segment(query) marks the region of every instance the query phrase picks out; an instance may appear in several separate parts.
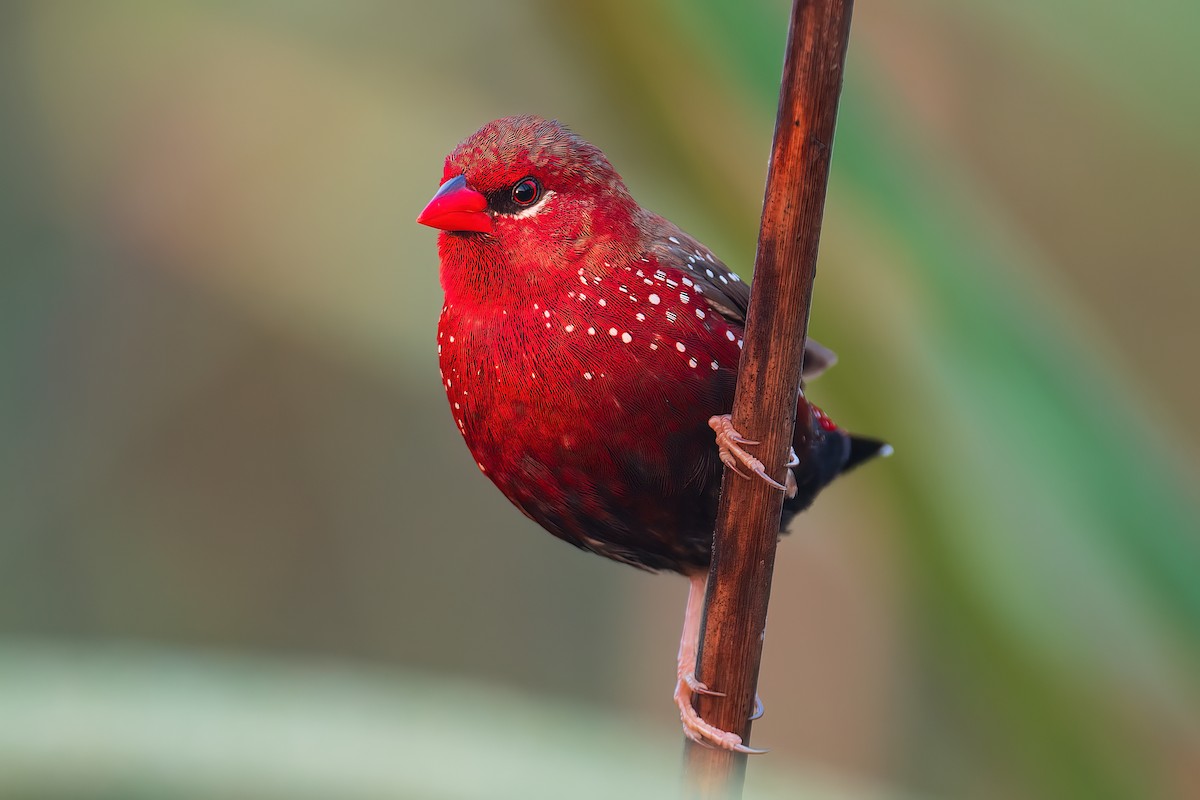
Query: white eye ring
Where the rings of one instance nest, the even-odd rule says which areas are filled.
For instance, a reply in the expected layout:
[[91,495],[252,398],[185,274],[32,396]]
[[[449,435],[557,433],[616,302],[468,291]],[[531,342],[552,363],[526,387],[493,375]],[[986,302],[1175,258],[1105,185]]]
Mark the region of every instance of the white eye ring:
[[537,202],[511,215],[511,219],[521,219],[533,216],[540,212],[548,200],[554,196],[556,192],[550,191],[545,191]]

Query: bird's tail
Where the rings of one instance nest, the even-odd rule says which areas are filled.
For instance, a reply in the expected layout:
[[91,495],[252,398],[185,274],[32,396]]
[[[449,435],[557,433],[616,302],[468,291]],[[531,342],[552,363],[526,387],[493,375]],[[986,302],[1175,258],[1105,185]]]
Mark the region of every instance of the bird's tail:
[[801,462],[791,470],[796,492],[784,502],[784,524],[792,516],[808,507],[822,489],[840,475],[876,457],[887,456],[893,452],[891,446],[878,439],[848,433],[837,426],[818,407],[809,405],[802,398],[800,410],[810,415],[811,425],[807,443],[807,457],[799,451],[806,443],[798,436],[794,444]]
[[840,469],[840,473],[844,473],[873,458],[890,456],[894,452],[891,445],[878,439],[853,434],[849,434],[849,447],[845,462]]

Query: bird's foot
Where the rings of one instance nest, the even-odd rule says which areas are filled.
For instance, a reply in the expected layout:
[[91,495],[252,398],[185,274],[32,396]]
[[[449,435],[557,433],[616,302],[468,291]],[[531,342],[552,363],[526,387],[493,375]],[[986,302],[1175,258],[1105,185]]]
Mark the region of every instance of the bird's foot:
[[680,672],[674,696],[675,701],[679,709],[684,733],[689,739],[702,745],[748,754],[761,754],[768,751],[745,746],[737,734],[723,730],[712,725],[699,716],[692,704],[694,694],[704,694],[723,697],[723,693],[711,690],[691,672]]
[[[739,469],[739,465],[745,467],[772,487],[787,492],[789,487],[777,482],[768,475],[762,462],[748,453],[740,445],[755,445],[760,442],[745,439],[732,425],[731,414],[712,416],[707,423],[714,430],[721,460],[727,467],[743,477],[750,477]],[[799,463],[793,450],[790,455],[789,467]],[[793,496],[796,490],[792,488]]]

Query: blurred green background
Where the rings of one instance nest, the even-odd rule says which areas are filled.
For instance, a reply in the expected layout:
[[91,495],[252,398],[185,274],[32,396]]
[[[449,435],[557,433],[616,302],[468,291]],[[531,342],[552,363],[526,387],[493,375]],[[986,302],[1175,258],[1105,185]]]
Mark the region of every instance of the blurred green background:
[[[640,201],[696,234],[738,270],[750,271],[778,86],[788,2],[648,2],[47,2],[0,4],[0,798],[671,796],[680,764],[677,716],[669,697],[685,582],[616,566],[553,541],[515,511],[475,469],[444,406],[433,339],[440,301],[434,233],[412,221],[437,184],[444,154],[486,120],[514,112],[558,117],[606,150]],[[752,764],[748,795],[765,797],[1200,798],[1200,522],[1195,495],[1200,436],[1198,255],[1200,7],[1175,2],[917,2],[857,4],[811,330],[843,359],[810,393],[845,426],[889,437],[898,454],[835,485],[780,549],[754,741],[773,750]]]

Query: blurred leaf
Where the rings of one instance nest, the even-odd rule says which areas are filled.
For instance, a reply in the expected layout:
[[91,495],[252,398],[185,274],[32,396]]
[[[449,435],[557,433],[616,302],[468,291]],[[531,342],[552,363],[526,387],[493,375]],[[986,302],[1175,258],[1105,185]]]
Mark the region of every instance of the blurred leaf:
[[[677,794],[682,745],[676,740],[657,740],[598,712],[470,683],[413,673],[353,670],[337,664],[226,657],[120,645],[80,646],[9,640],[0,644],[0,794],[7,798],[306,798],[521,798],[663,798]],[[746,797],[863,800],[884,795],[837,785],[818,777],[771,772],[756,779]]]
[[[1093,82],[1127,108],[1130,115],[1152,121],[1142,132],[1149,139],[1164,137],[1182,146],[1179,151],[1195,157],[1195,133],[1200,124],[1200,104],[1195,102],[1195,76],[1200,70],[1200,53],[1194,45],[1200,26],[1200,6],[1179,0],[1160,0],[1156,3],[1136,5],[1118,2],[1095,3],[1084,0],[1062,0],[1051,4],[1022,0],[991,0],[970,5],[973,22],[981,28],[1003,28],[996,34],[1016,41],[1024,51],[1038,50],[1050,60],[1088,74]],[[940,3],[949,14],[960,15],[965,8],[958,3]]]

